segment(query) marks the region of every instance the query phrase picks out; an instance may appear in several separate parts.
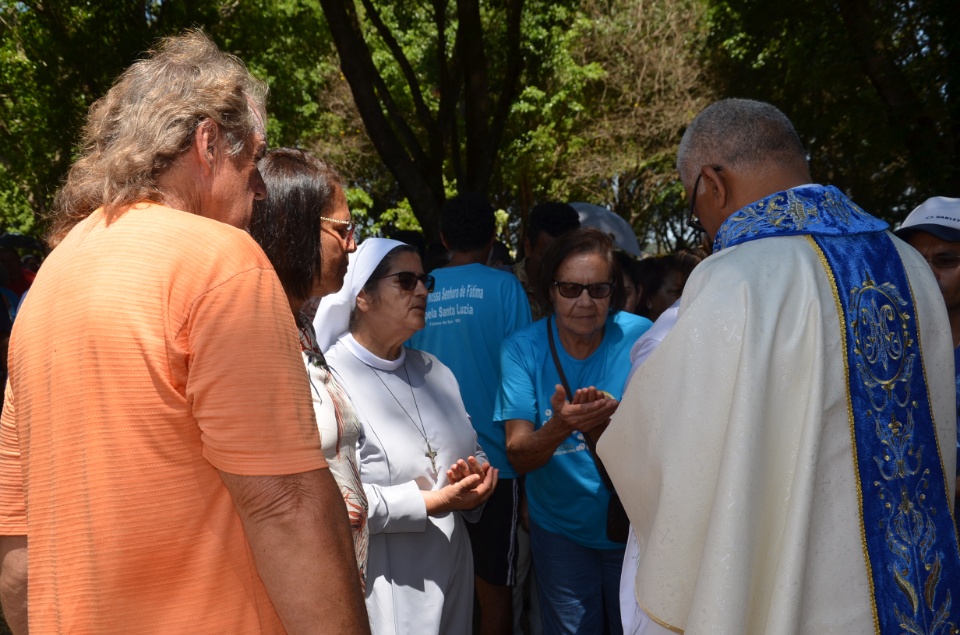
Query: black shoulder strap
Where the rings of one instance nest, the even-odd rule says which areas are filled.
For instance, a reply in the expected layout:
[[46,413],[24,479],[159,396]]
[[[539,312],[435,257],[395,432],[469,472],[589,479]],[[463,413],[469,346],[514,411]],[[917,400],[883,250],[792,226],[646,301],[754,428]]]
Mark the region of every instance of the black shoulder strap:
[[572,400],[573,392],[570,387],[559,359],[552,331],[553,316],[552,315],[547,318],[547,328],[549,345],[554,363],[560,377],[563,386],[566,392],[567,401]]
[[[561,379],[561,383],[566,391],[566,397],[567,401],[572,401],[573,393],[567,380],[558,355],[552,331],[552,326],[553,316],[551,315],[547,320],[548,341],[555,366]],[[596,453],[596,445],[592,438],[584,432],[582,435],[593,459],[601,478],[608,490],[614,491],[614,486],[603,465]]]

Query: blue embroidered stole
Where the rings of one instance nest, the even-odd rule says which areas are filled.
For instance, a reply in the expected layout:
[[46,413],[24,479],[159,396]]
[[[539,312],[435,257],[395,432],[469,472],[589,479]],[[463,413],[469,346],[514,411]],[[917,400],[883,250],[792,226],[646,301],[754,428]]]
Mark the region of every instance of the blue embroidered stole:
[[952,599],[960,599],[960,552],[955,525],[948,506],[946,477],[941,460],[923,363],[914,301],[904,267],[883,221],[873,218],[832,187],[804,186],[773,194],[734,213],[722,224],[715,241],[715,251],[743,242],[773,236],[806,235],[833,285],[842,330],[854,464],[860,501],[861,529],[878,633],[955,634],[960,612],[952,610]]

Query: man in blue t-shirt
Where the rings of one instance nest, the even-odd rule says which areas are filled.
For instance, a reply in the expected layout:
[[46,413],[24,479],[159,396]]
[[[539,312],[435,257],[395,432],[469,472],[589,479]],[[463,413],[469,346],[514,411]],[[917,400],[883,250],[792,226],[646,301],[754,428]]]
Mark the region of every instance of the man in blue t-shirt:
[[[932,197],[916,208],[903,222],[896,234],[920,252],[928,262],[936,278],[945,301],[950,322],[955,350],[955,360],[958,424],[960,424],[960,198]],[[960,501],[960,460],[958,460],[957,474],[958,496]],[[958,459],[960,459],[960,426],[958,426]]]
[[520,496],[517,474],[506,458],[504,429],[493,422],[494,403],[500,382],[500,346],[507,336],[530,323],[531,316],[524,289],[515,275],[485,266],[495,237],[495,210],[483,196],[463,193],[447,202],[441,212],[440,230],[443,243],[450,252],[450,261],[446,266],[431,272],[435,279],[434,291],[428,296],[425,327],[409,341],[411,347],[430,352],[451,369],[459,384],[464,405],[491,464],[500,470],[500,479],[494,494],[487,502],[479,523],[468,524],[474,556],[475,584],[481,613],[480,633],[509,633],[513,631],[512,587],[516,581],[518,508]]

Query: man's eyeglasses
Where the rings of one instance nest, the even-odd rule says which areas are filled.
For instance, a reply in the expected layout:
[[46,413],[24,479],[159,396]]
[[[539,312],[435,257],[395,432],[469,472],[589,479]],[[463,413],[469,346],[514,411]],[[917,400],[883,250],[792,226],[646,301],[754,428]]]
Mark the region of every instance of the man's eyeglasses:
[[[697,176],[694,183],[689,210],[689,217],[687,222],[687,226],[699,232],[706,232],[705,228],[702,225],[695,211],[697,195],[702,176],[702,170]],[[718,172],[722,171],[722,166],[711,166],[714,171]]]
[[554,280],[553,283],[562,297],[569,298],[578,298],[582,293],[585,288],[590,297],[596,299],[602,299],[610,296],[613,289],[613,283],[597,283],[583,284],[571,282],[565,282]]
[[392,277],[396,277],[400,288],[405,291],[410,292],[415,290],[418,282],[423,283],[428,293],[433,291],[435,284],[435,279],[432,275],[426,274],[418,274],[408,271],[402,271],[382,276],[378,279],[382,279]]
[[356,227],[356,223],[352,220],[346,220],[336,219],[320,216],[320,220],[326,221],[341,225],[345,225],[345,233],[338,232],[345,243],[349,244],[353,240]]
[[960,266],[960,254],[956,253],[943,253],[934,255],[932,258],[925,258],[933,269],[943,270],[954,269]]

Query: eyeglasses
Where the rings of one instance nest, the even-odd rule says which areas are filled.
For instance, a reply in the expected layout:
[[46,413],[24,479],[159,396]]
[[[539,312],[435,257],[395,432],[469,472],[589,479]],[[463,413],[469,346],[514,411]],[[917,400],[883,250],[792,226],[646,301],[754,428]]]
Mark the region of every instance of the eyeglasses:
[[956,253],[943,253],[934,255],[932,258],[926,258],[927,261],[932,268],[942,270],[954,269],[960,266],[960,254]]
[[346,220],[336,219],[320,216],[320,220],[326,221],[341,225],[345,225],[345,234],[338,232],[345,243],[349,244],[353,240],[356,228],[356,223],[352,220]]
[[582,293],[586,289],[590,297],[594,299],[601,299],[606,298],[611,295],[614,286],[611,282],[583,284],[571,282],[565,282],[554,280],[553,285],[557,287],[558,292],[562,297],[569,298],[578,298]]
[[[699,232],[706,232],[695,211],[697,195],[702,176],[702,170],[697,176],[694,183],[689,210],[689,217],[687,222],[687,226]],[[722,166],[711,166],[714,171],[718,172],[722,171]]]
[[418,281],[423,283],[426,290],[429,293],[433,291],[435,284],[435,279],[432,275],[426,274],[418,274],[408,271],[402,271],[382,276],[378,279],[382,279],[392,277],[397,277],[398,284],[403,291],[412,292],[416,289]]

